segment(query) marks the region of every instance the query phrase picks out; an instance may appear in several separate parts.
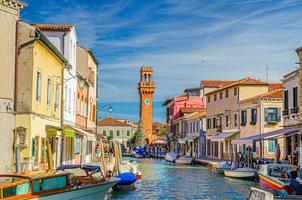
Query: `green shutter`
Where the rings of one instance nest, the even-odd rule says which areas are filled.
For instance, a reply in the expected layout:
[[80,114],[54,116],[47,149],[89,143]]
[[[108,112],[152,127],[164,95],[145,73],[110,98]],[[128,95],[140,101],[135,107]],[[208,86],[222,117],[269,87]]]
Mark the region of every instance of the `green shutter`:
[[36,157],[36,139],[34,138],[32,138],[32,157]]

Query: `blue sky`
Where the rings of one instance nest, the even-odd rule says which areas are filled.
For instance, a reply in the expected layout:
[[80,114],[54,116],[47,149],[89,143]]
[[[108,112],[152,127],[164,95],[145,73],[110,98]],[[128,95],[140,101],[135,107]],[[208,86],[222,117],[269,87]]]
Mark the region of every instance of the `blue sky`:
[[[294,49],[302,45],[302,11],[302,1],[279,1],[259,0],[235,1],[167,0],[154,1],[146,0],[127,1],[79,0],[67,0],[55,1],[25,0],[28,5],[22,12],[21,17],[26,21],[36,23],[72,23],[76,24],[80,44],[92,49],[101,64],[99,72],[99,86],[100,100],[103,105],[122,102],[134,106],[137,111],[139,106],[133,102],[138,102],[137,85],[139,77],[139,66],[144,65],[152,65],[154,69],[154,78],[157,88],[154,98],[155,102],[161,102],[168,97],[181,93],[184,88],[198,86],[201,79],[238,79],[249,76],[265,80],[265,67],[269,66],[269,81],[278,81],[283,75],[296,68],[298,60]],[[129,115],[128,110],[122,108],[114,110],[113,115],[120,117],[127,117],[133,120],[136,119],[136,114]],[[160,108],[160,103],[156,104],[161,111],[155,113],[155,118],[164,121],[164,108]],[[106,115],[105,111],[101,111],[101,115]]]

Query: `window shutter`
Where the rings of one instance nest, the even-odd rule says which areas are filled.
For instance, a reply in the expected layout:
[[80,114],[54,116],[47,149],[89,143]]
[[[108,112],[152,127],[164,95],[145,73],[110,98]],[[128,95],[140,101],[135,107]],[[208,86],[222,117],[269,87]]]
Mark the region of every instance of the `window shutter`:
[[32,157],[36,157],[36,139],[34,138],[32,138]]
[[265,122],[269,121],[268,120],[268,108],[264,108]]

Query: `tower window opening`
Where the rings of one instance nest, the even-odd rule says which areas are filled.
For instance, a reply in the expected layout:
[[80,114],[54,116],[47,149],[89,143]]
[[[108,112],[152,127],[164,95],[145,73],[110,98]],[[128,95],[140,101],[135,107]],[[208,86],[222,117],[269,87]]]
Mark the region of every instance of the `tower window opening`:
[[149,78],[147,74],[144,74],[144,82],[149,82],[148,78],[149,80]]

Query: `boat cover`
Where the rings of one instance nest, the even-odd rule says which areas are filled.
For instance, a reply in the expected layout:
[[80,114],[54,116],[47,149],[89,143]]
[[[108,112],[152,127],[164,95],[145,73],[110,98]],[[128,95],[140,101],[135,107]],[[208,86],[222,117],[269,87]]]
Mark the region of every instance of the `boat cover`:
[[93,172],[101,172],[101,168],[99,166],[87,165],[62,165],[58,167],[57,170],[61,170],[64,171],[66,169],[78,169],[78,168],[82,169],[86,171]]
[[118,185],[130,185],[134,183],[134,181],[135,183],[137,179],[136,177],[133,173],[125,172],[126,173],[122,173],[117,176],[114,176],[121,179],[117,184]]

